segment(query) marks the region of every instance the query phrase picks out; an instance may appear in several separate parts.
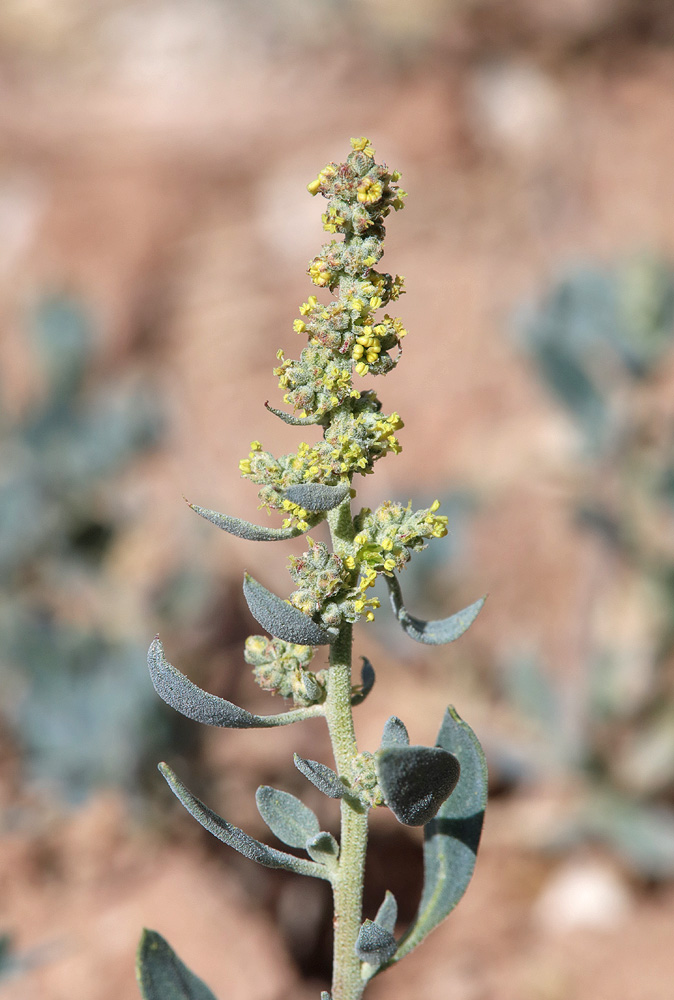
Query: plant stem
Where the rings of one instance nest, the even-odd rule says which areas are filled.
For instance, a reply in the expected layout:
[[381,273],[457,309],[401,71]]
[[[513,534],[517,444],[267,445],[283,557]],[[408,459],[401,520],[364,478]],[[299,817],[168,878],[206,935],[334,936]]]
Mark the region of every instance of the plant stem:
[[[360,974],[360,961],[355,952],[355,945],[361,922],[364,872],[367,841],[367,808],[354,799],[341,799],[341,826],[339,867],[333,881],[334,915],[334,936],[332,1000],[360,1000],[365,984]],[[325,711],[337,770],[351,785],[354,779],[353,762],[358,752],[355,735],[351,705],[351,685],[352,624],[344,622],[336,641],[331,646]],[[345,501],[329,518],[333,547],[341,554],[351,544],[354,533],[349,501]]]

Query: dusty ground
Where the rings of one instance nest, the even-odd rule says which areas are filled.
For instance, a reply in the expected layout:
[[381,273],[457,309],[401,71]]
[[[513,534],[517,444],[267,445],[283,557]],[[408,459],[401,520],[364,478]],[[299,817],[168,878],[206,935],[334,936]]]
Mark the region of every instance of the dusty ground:
[[[384,403],[404,416],[403,452],[362,485],[364,502],[416,492],[430,498],[455,483],[473,485],[483,498],[455,589],[456,601],[490,591],[489,607],[459,650],[428,657],[402,647],[395,657],[364,631],[360,646],[379,668],[380,684],[358,719],[363,745],[374,749],[385,717],[404,706],[414,739],[432,742],[443,705],[450,697],[488,738],[508,724],[481,696],[469,670],[520,644],[536,645],[559,677],[574,678],[582,636],[578,623],[594,553],[570,527],[567,502],[578,469],[573,431],[538,383],[507,330],[512,311],[566,260],[589,256],[610,259],[642,248],[674,254],[672,107],[674,85],[673,49],[624,36],[608,51],[506,38],[501,49],[464,41],[476,24],[444,25],[444,41],[417,62],[395,36],[388,50],[342,28],[331,46],[318,47],[310,24],[300,49],[283,36],[291,20],[258,32],[233,13],[224,30],[216,5],[199,4],[199,17],[187,17],[179,5],[102,3],[94,16],[73,1],[59,18],[48,5],[7,4],[0,13],[0,318],[4,397],[18,413],[36,386],[21,330],[26,305],[41,287],[71,288],[92,303],[103,335],[102,366],[116,367],[128,356],[160,384],[172,417],[163,451],[142,463],[118,485],[137,516],[110,559],[115,625],[152,636],[143,601],[176,555],[193,545],[215,572],[238,578],[244,564],[271,587],[287,587],[283,557],[199,530],[187,517],[181,498],[249,517],[255,493],[234,471],[253,436],[274,451],[291,450],[297,438],[261,408],[276,392],[271,369],[278,346],[293,351],[292,318],[307,293],[306,264],[322,239],[316,207],[304,185],[326,161],[343,157],[350,135],[370,135],[380,156],[403,172],[409,207],[391,221],[386,264],[406,276],[408,292],[399,311],[410,331],[402,366],[380,389]],[[291,879],[261,877],[213,849],[174,813],[171,829],[142,826],[115,794],[102,794],[74,813],[25,793],[7,756],[0,847],[0,929],[10,928],[31,968],[0,986],[6,1000],[122,1000],[136,996],[132,955],[141,925],[159,929],[220,996],[244,1000],[317,997],[325,981],[300,979],[299,967],[324,972],[326,901],[321,895],[299,897]],[[674,977],[672,889],[638,886],[606,855],[544,859],[531,845],[537,827],[573,794],[561,782],[492,803],[474,883],[459,911],[414,955],[372,985],[371,999],[428,996],[465,1000],[665,1000]],[[258,834],[251,794],[259,780],[282,780],[293,749],[308,757],[326,752],[317,726],[302,733],[214,734],[204,748],[215,797],[227,802],[232,819]],[[594,915],[554,919],[561,907],[551,889],[578,871],[606,904]],[[384,824],[372,843],[388,848],[398,880],[418,855]],[[662,406],[671,406],[674,369],[661,373]],[[593,9],[601,39],[600,4],[576,4],[581,25]],[[549,34],[541,14],[541,38],[575,38],[568,23]],[[249,708],[257,696],[246,678],[238,693]],[[369,868],[382,892],[386,875],[374,859]]]

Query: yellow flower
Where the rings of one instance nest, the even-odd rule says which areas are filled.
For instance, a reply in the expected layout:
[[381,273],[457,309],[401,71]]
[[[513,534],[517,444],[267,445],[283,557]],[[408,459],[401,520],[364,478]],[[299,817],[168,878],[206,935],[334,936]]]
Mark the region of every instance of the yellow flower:
[[294,330],[298,335],[306,331],[306,324],[303,320],[295,319],[293,325]]
[[383,187],[381,182],[370,177],[366,176],[361,182],[357,189],[357,198],[360,203],[373,204],[380,200],[383,194]]
[[350,142],[352,147],[355,152],[363,152],[366,156],[374,157],[375,151],[371,144],[369,139],[365,137],[361,137],[357,138],[351,138]]

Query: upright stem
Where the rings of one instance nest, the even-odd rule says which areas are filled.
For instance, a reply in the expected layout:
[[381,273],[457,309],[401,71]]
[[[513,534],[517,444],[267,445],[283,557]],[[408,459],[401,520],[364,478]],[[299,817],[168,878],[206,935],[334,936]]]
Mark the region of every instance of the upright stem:
[[[333,881],[334,907],[334,938],[332,1000],[360,1000],[365,984],[360,975],[360,961],[355,952],[355,945],[361,922],[363,885],[367,837],[367,808],[351,798],[341,800],[341,835],[339,868]],[[351,675],[352,625],[343,622],[338,639],[331,645],[325,709],[333,751],[338,773],[352,783],[355,777],[353,763],[358,752],[351,708]],[[354,532],[349,503],[348,500],[328,516],[334,548],[340,555],[351,545]]]

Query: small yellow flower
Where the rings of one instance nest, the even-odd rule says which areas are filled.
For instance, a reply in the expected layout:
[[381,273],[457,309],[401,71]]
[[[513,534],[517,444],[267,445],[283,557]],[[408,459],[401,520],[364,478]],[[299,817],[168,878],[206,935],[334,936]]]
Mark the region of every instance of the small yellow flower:
[[379,296],[375,296],[370,299],[370,308],[373,310],[380,308],[383,303],[383,299]]
[[306,324],[303,320],[295,319],[293,323],[293,327],[294,331],[298,334],[304,333],[306,330]]
[[366,375],[369,369],[367,364],[363,363],[364,362],[359,362],[355,367],[356,373],[362,377]]
[[242,474],[247,475],[251,474],[251,464],[249,459],[242,459],[239,463],[239,469]]
[[350,142],[352,147],[355,152],[363,152],[366,156],[374,157],[375,151],[371,144],[369,139],[365,137],[361,137],[357,138],[351,138]]
[[370,177],[366,176],[361,182],[357,189],[357,198],[360,203],[367,204],[374,204],[382,198],[383,192],[383,187],[381,182]]

